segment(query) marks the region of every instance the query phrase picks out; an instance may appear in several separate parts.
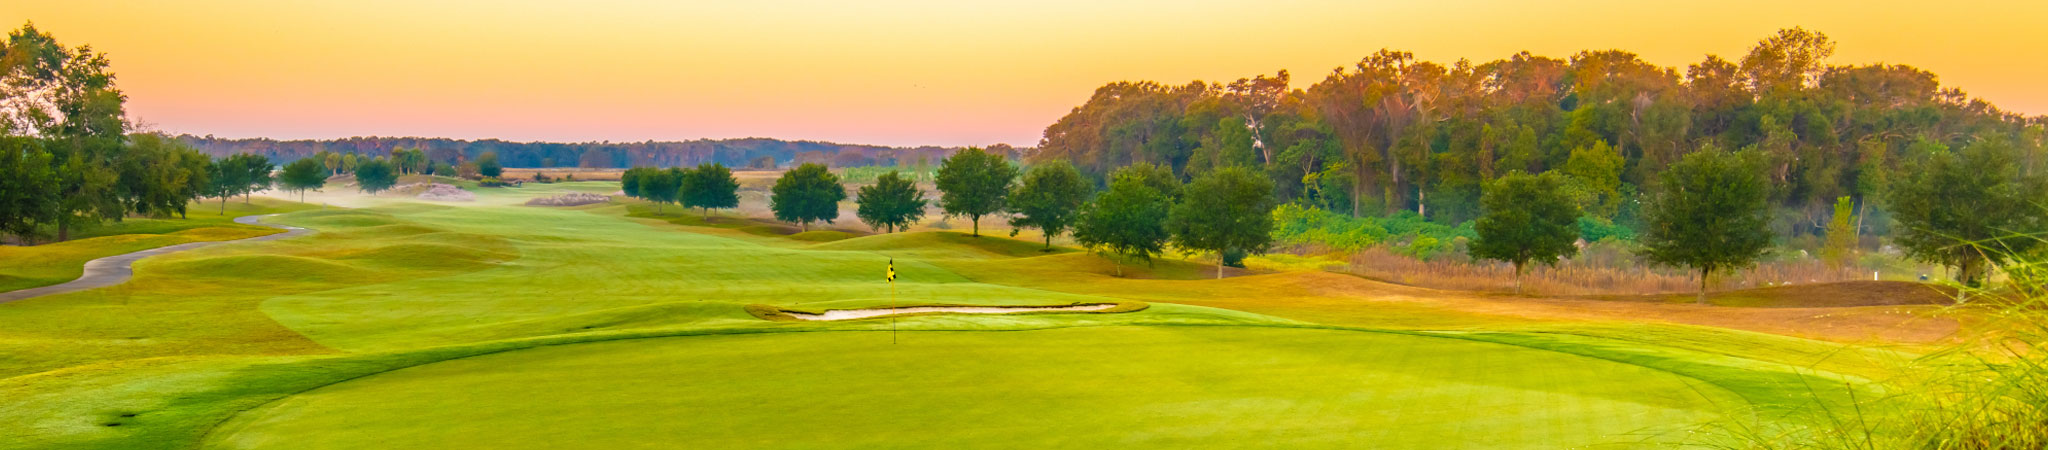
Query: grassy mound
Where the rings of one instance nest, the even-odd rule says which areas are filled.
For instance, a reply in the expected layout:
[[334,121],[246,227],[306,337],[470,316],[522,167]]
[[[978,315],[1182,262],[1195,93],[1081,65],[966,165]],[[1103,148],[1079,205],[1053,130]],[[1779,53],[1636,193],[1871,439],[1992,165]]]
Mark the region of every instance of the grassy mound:
[[294,256],[254,254],[194,258],[161,263],[150,267],[161,275],[195,278],[229,278],[242,277],[278,279],[291,278],[313,281],[332,281],[357,279],[372,276],[372,272],[343,263],[325,259]]
[[988,235],[978,237],[963,233],[946,231],[892,233],[860,237],[816,245],[810,248],[819,250],[862,251],[934,258],[1011,258],[1075,252],[1076,250],[1064,247],[1055,247],[1048,251],[1039,243]]
[[334,259],[361,265],[374,265],[394,268],[448,270],[472,267],[482,264],[513,259],[517,255],[470,247],[431,243],[400,243],[402,244],[384,245],[334,255]]
[[832,242],[857,237],[857,235],[847,232],[835,230],[814,230],[788,235],[787,237],[794,240],[813,242]]

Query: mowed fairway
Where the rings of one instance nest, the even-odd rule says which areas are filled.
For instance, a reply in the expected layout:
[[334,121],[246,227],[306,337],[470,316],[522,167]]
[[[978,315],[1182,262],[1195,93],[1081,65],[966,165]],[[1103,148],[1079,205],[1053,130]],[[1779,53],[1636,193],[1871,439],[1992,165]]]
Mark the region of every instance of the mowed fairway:
[[223,448],[411,448],[459,445],[490,448],[733,448],[756,446],[815,448],[929,447],[933,448],[1186,447],[1567,448],[1671,438],[1655,434],[1714,416],[1715,403],[1741,400],[1671,374],[1629,365],[1522,348],[1458,340],[1350,331],[1215,327],[1094,327],[1011,332],[909,332],[894,346],[885,332],[838,332],[629,340],[523,350],[404,369],[318,389],[251,412],[222,428],[209,444]]
[[[549,187],[485,190],[477,205],[452,206],[377,199],[364,208],[292,212],[273,221],[319,230],[315,235],[269,242],[231,244],[142,260],[128,285],[0,304],[0,399],[0,448],[875,448],[1215,447],[1526,448],[1636,447],[1669,444],[1701,424],[1737,413],[1838,397],[1868,369],[1832,343],[1675,325],[1532,321],[1411,307],[1384,307],[1316,292],[1340,283],[1344,292],[1414,292],[1347,277],[1309,272],[1210,280],[1207,269],[1177,260],[1131,270],[1147,279],[1110,278],[1104,261],[1082,252],[1038,253],[1029,242],[934,233],[872,236],[822,243],[628,217],[625,204],[553,209],[509,205]],[[1143,311],[1116,314],[938,315],[836,322],[774,322],[746,313],[749,303],[816,310],[909,304],[1046,305],[1134,300],[1150,303]],[[892,258],[901,277],[893,300],[881,272]]]

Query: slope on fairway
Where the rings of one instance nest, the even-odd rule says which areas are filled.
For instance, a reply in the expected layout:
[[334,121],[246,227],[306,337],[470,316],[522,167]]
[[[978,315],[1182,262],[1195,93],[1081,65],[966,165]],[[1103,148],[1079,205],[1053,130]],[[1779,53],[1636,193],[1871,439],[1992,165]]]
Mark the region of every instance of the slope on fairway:
[[316,389],[242,414],[213,432],[210,448],[731,448],[748,447],[1107,448],[1263,447],[1484,448],[1579,448],[1604,443],[1619,447],[1674,438],[1672,430],[1716,416],[1718,405],[1741,403],[1725,392],[1675,375],[1631,365],[1517,347],[1456,340],[1365,332],[1252,327],[1093,327],[1011,332],[911,332],[893,346],[886,332],[826,332],[646,339],[550,347],[481,356],[398,370]]

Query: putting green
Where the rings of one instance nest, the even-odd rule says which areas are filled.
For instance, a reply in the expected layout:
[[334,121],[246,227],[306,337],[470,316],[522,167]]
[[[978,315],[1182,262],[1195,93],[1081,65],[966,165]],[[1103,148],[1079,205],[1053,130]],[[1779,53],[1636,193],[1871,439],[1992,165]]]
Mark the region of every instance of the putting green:
[[208,435],[209,448],[851,448],[1110,448],[1143,447],[1546,448],[1628,447],[1678,438],[1674,430],[1718,416],[1721,406],[1741,404],[1732,394],[1687,378],[1638,366],[1533,349],[1460,340],[1353,331],[1251,327],[1112,326],[1000,332],[907,332],[892,346],[888,332],[807,332],[630,340],[536,348],[447,361],[388,372],[314,389],[240,414]]

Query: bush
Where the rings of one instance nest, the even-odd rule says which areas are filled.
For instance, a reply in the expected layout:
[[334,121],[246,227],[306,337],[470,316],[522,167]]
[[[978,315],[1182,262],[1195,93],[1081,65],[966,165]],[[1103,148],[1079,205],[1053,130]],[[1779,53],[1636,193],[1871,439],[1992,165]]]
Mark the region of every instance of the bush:
[[1468,241],[1477,237],[1472,222],[1468,221],[1454,227],[1428,221],[1413,212],[1404,212],[1386,217],[1354,217],[1299,204],[1285,204],[1275,209],[1275,240],[1283,245],[1318,246],[1346,252],[1355,252],[1378,246],[1386,246],[1396,253],[1426,259],[1455,250],[1460,239]]

